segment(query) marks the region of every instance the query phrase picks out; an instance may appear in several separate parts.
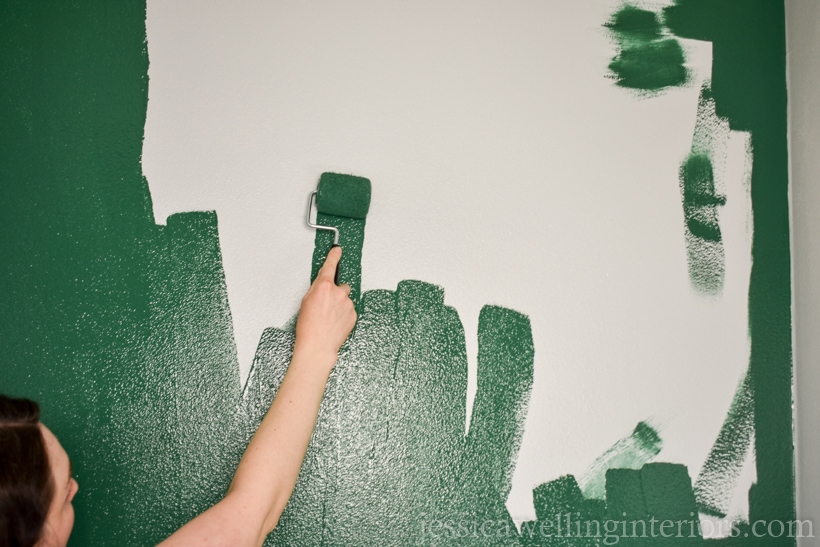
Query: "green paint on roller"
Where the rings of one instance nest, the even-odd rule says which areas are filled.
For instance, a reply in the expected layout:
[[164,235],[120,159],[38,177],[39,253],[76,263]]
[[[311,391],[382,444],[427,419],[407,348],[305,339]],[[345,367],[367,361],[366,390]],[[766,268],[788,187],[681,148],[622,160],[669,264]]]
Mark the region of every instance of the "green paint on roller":
[[[338,282],[350,284],[351,289],[350,297],[358,307],[361,293],[361,262],[366,216],[369,209],[371,194],[371,180],[361,177],[332,173],[323,173],[318,184],[316,200],[316,221],[318,225],[334,227],[339,231],[339,244],[344,249],[338,269]],[[311,276],[311,283],[315,278],[334,242],[333,233],[327,230],[317,229]]]
[[318,212],[328,215],[359,219],[365,219],[369,209],[371,197],[371,181],[362,177],[333,173],[322,173],[317,191],[316,204]]
[[605,483],[607,470],[615,468],[624,469],[639,469],[658,455],[662,447],[662,441],[657,431],[651,426],[645,422],[639,422],[630,436],[621,439],[593,462],[583,475],[580,483],[585,498],[605,500]]
[[664,30],[655,13],[632,6],[626,5],[615,13],[611,21],[606,24],[619,44],[619,52],[609,65],[616,78],[617,86],[652,92],[656,92],[670,86],[678,86],[684,84],[688,78],[683,51],[677,40],[664,34]]

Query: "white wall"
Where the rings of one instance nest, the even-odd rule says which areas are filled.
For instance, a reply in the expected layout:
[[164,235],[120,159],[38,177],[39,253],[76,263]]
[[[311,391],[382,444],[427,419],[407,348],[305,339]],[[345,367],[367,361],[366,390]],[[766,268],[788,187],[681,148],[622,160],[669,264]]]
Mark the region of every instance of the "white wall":
[[[442,285],[465,325],[473,390],[479,308],[492,302],[530,315],[536,348],[535,384],[509,506],[514,518],[533,518],[531,488],[565,473],[581,474],[599,454],[645,419],[660,427],[665,446],[658,459],[686,464],[695,477],[715,439],[748,361],[747,303],[750,256],[750,228],[745,134],[731,135],[725,181],[728,202],[719,215],[726,248],[726,285],[719,299],[694,292],[688,280],[678,168],[691,146],[700,84],[711,71],[711,45],[685,40],[693,77],[690,85],[649,99],[616,87],[605,75],[615,47],[602,26],[621,0],[570,2],[470,0],[350,0],[343,2],[243,0],[149,0],[147,20],[150,88],[143,161],[158,223],[175,211],[216,209],[228,289],[242,369],[246,371],[263,328],[283,325],[296,310],[307,283],[314,234],[303,225],[305,200],[323,170],[340,171],[371,177],[374,187],[363,258],[363,289],[394,288],[401,279],[419,279]],[[736,490],[742,506],[753,470]]]
[[803,540],[801,546],[820,546],[820,365],[820,250],[820,91],[820,3],[815,0],[786,0],[787,25],[791,162],[794,284],[796,432],[798,518],[814,521],[816,538]]

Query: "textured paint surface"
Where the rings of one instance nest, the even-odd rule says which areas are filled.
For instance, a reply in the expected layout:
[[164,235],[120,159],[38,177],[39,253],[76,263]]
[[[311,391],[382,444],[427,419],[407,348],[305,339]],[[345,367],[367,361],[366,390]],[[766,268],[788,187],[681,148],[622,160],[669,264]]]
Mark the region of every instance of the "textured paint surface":
[[[677,4],[665,10],[667,24],[678,36],[712,41],[714,51],[712,85],[717,115],[727,119],[732,129],[751,131],[753,148],[752,195],[753,219],[752,268],[749,293],[749,332],[751,340],[749,375],[753,404],[754,426],[754,453],[758,480],[749,494],[751,522],[760,519],[789,521],[794,519],[794,462],[791,407],[792,403],[791,316],[787,130],[786,120],[785,41],[784,7],[782,3],[763,0],[731,1],[678,0]],[[770,539],[769,544],[794,544],[794,538]],[[732,446],[727,456],[738,448]]]
[[618,86],[646,91],[655,92],[667,87],[681,85],[687,81],[687,71],[684,65],[685,58],[679,42],[665,33],[656,13],[625,4],[606,25],[612,32],[620,47],[618,54],[608,66],[615,75]]
[[[3,181],[3,307],[4,392],[36,398],[43,403],[44,417],[71,453],[83,492],[76,500],[77,520],[71,545],[153,544],[221,497],[244,446],[269,405],[290,358],[293,333],[271,328],[263,334],[248,383],[241,394],[215,216],[212,212],[182,213],[157,226],[150,214],[150,197],[139,166],[142,125],[145,118],[147,57],[144,40],[144,6],[37,4],[4,4],[3,80],[19,84],[4,86]],[[339,225],[345,253],[339,277],[352,285],[360,310],[359,325],[343,352],[328,387],[317,428],[295,493],[271,542],[275,544],[404,544],[408,536],[421,533],[422,520],[469,512],[511,522],[505,506],[532,381],[533,347],[528,318],[516,312],[491,305],[482,311],[479,323],[479,389],[468,434],[465,438],[467,365],[463,328],[455,310],[444,305],[442,288],[416,281],[401,282],[395,292],[375,291],[359,297],[364,221],[319,214],[318,222]],[[318,231],[313,271],[326,255],[332,235]],[[39,47],[43,34],[54,35],[49,47]]]
[[325,214],[351,218],[364,219],[369,209],[371,197],[371,185],[369,180],[361,177],[334,173],[323,173],[320,177],[316,199],[316,206],[318,211]]
[[739,385],[727,416],[713,447],[695,483],[695,489],[699,510],[706,514],[722,517],[726,516],[743,464],[749,452],[754,431],[753,402],[750,379],[747,373]]
[[[463,330],[455,310],[444,305],[442,289],[420,281],[403,281],[395,291],[369,291],[363,295],[358,327],[343,349],[328,386],[317,426],[294,494],[269,542],[274,545],[402,545],[423,534],[425,521],[470,518],[512,521],[504,507],[520,439],[532,378],[533,349],[528,318],[516,312],[493,306],[483,308],[479,322],[479,386],[469,430],[465,438],[467,365]],[[276,329],[266,330],[250,375],[243,402],[252,427],[261,420],[278,387],[290,357],[292,334]]]
[[720,191],[720,167],[725,160],[727,143],[729,136],[729,123],[717,116],[714,98],[710,86],[704,85],[701,91],[698,103],[697,119],[690,154],[682,163],[680,170],[680,184],[686,228],[685,236],[690,280],[695,288],[707,294],[718,294],[723,286],[725,275],[725,254],[717,208],[726,204],[726,198]]
[[140,158],[147,99],[144,4],[138,3],[3,2],[0,11],[2,132],[0,186],[0,285],[1,363],[0,390],[40,401],[45,422],[53,429],[72,458],[82,493],[75,499],[76,523],[71,545],[144,545],[156,542],[216,500],[224,491],[231,476],[225,472],[225,438],[240,391],[230,317],[214,213],[185,213],[168,218],[167,227],[154,224],[147,185],[141,173]]
[[607,470],[616,468],[627,469],[639,469],[659,454],[662,448],[662,441],[657,431],[651,426],[644,422],[640,422],[631,435],[620,440],[593,462],[583,475],[580,482],[584,497],[605,500],[605,482]]
[[[724,516],[752,437],[755,441],[755,458],[758,481],[749,493],[750,521],[761,519],[788,521],[794,519],[794,477],[791,406],[791,350],[789,245],[784,12],[782,3],[760,0],[751,2],[680,0],[663,11],[668,27],[680,37],[712,41],[714,51],[712,86],[702,89],[692,151],[681,165],[681,188],[685,218],[690,277],[696,288],[708,293],[719,293],[723,277],[723,253],[717,210],[726,200],[716,191],[713,164],[715,146],[725,139],[726,128],[751,131],[753,147],[752,191],[753,223],[753,264],[749,294],[749,332],[752,343],[749,370],[738,388],[728,416],[696,483],[698,509],[708,514]],[[767,539],[773,544],[794,544],[794,538]],[[624,11],[629,9],[635,22],[634,9],[624,7],[609,26],[615,27]]]
[[[71,453],[81,486],[73,545],[151,544],[209,505],[224,492],[241,449],[275,393],[290,356],[293,334],[282,328],[264,331],[245,390],[241,393],[215,213],[174,214],[163,227],[155,224],[139,161],[147,95],[144,4],[4,3],[0,21],[2,90],[2,262],[2,391],[37,398],[43,403],[45,419]],[[360,292],[363,220],[324,218],[329,224],[341,223],[345,256],[340,277],[353,285],[361,319],[334,372],[299,484],[271,544],[403,545],[421,533],[421,521],[459,515],[511,524],[505,505],[533,378],[533,344],[527,317],[497,306],[484,307],[478,321],[478,386],[467,436],[465,334],[455,310],[445,305],[442,288],[418,281],[402,281],[394,291]],[[604,499],[588,499],[571,474],[536,487],[532,496],[539,524],[563,510],[593,521],[630,515],[687,520],[700,508],[720,504],[747,436],[731,437],[733,425],[753,422],[758,480],[751,497],[752,518],[793,518],[790,400],[790,350],[784,53],[771,45],[782,44],[782,8],[766,2],[681,2],[667,13],[667,23],[678,35],[712,40],[715,45],[714,93],[716,113],[753,135],[754,267],[749,301],[753,355],[749,372],[694,490],[685,467],[667,463],[611,465],[605,472]],[[584,545],[601,543],[584,537],[545,541],[523,530],[485,540],[492,544]],[[313,270],[329,249],[330,235],[317,232]]]
[[[522,545],[582,547],[613,544],[633,546],[661,545],[678,546],[703,544],[691,482],[685,466],[667,463],[648,463],[637,469],[612,468],[607,471],[605,501],[585,498],[574,477],[568,475],[537,487],[532,493],[538,521],[522,523],[521,540]],[[673,521],[674,530],[667,528],[662,536],[659,524],[667,520]],[[681,532],[680,536],[676,533],[678,524]],[[545,524],[549,537],[543,532]]]

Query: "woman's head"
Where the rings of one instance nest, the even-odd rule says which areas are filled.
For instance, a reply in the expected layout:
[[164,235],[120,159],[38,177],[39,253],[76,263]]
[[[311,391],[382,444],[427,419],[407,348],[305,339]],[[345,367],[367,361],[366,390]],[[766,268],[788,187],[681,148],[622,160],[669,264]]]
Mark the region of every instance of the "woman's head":
[[72,478],[70,461],[65,451],[51,431],[39,422],[39,406],[32,401],[24,399],[13,399],[0,395],[0,544],[23,547],[65,546],[73,526],[74,514],[71,502],[77,490],[77,483]]

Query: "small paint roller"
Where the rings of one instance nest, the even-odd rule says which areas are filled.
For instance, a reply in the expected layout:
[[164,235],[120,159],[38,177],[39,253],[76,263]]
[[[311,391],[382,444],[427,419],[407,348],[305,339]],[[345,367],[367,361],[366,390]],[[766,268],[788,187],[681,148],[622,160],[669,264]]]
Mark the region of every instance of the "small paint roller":
[[[314,203],[319,214],[356,219],[365,219],[369,209],[371,194],[371,185],[370,180],[362,177],[332,173],[323,173],[320,178],[317,189],[310,194],[309,199],[306,222],[309,227],[333,232],[334,236],[333,247],[339,246],[340,233],[338,227],[321,225],[311,221],[312,211]],[[335,276],[335,283],[339,284],[339,267],[338,264]]]

